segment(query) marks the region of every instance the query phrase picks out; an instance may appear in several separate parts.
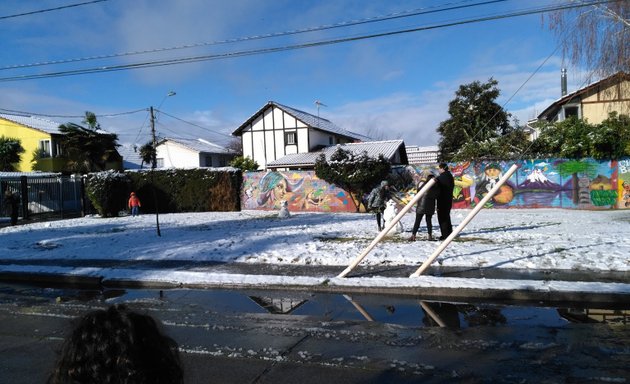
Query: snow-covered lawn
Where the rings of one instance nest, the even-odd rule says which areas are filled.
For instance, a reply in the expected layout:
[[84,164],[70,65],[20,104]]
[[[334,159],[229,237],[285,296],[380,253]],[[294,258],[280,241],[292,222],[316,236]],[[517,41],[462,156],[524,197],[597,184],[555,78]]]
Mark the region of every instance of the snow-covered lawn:
[[[338,213],[294,213],[287,219],[279,219],[276,212],[262,211],[228,212],[165,214],[159,216],[161,236],[157,236],[155,215],[146,214],[139,217],[104,218],[93,217],[27,224],[0,229],[0,259],[4,260],[0,271],[41,270],[51,271],[50,267],[42,267],[11,265],[11,260],[62,260],[66,259],[135,260],[183,260],[302,265],[340,265],[340,271],[362,252],[377,234],[374,216],[370,214]],[[586,211],[551,209],[494,209],[481,211],[436,261],[444,266],[506,268],[537,270],[630,271],[630,211]],[[404,233],[384,239],[363,261],[361,265],[420,265],[441,243],[424,241],[426,230],[423,222],[416,242],[407,242],[415,215],[411,213],[403,218]],[[463,221],[469,210],[453,210],[452,216],[454,227]],[[183,272],[172,271],[173,277],[179,272],[179,279],[197,279],[192,277],[182,277]],[[169,272],[155,272],[165,279]],[[439,234],[436,217],[433,230]]]

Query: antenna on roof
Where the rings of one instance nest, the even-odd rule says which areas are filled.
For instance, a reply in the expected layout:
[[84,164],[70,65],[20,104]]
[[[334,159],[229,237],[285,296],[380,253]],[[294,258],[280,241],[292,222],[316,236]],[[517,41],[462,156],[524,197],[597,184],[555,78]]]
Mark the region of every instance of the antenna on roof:
[[320,107],[323,106],[323,107],[327,107],[327,105],[322,102],[318,100],[317,99],[314,103],[317,107],[317,111],[318,125],[319,127],[320,117]]

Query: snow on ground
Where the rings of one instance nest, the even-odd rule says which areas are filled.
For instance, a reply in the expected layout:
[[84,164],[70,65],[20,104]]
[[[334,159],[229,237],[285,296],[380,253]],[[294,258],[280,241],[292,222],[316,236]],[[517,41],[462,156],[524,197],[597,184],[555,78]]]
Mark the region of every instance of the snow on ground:
[[[183,260],[304,265],[340,265],[340,271],[365,249],[377,234],[374,216],[370,214],[340,213],[292,213],[290,218],[280,219],[275,211],[242,211],[238,212],[220,212],[165,214],[159,216],[161,236],[157,236],[155,215],[147,214],[136,217],[103,218],[93,217],[34,223],[0,229],[0,271],[52,271],[52,267],[41,267],[11,264],[11,260],[66,260]],[[587,211],[552,209],[494,209],[481,211],[435,261],[445,266],[500,268],[533,270],[630,271],[630,211]],[[416,242],[407,242],[415,215],[411,213],[402,218],[404,232],[384,240],[362,261],[362,265],[420,265],[441,243],[424,241],[426,230],[423,222]],[[181,271],[156,271],[153,279],[176,281],[196,281],[204,278]],[[453,210],[452,217],[454,227],[462,222],[470,210]],[[280,282],[315,284],[307,278],[302,279],[277,277]],[[380,278],[368,280],[362,284],[386,284]],[[99,274],[115,278],[117,271],[112,269]],[[434,216],[434,232],[439,235],[437,221]],[[118,274],[132,273],[119,270]],[[394,278],[387,284],[396,284]],[[72,270],[67,267],[57,271]]]

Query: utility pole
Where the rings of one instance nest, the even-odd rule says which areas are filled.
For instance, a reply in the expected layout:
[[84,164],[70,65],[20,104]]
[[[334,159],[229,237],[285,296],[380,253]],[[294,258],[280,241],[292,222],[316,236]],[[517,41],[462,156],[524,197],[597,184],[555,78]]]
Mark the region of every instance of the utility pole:
[[159,211],[158,202],[155,183],[154,180],[154,171],[157,165],[157,151],[156,149],[157,145],[155,131],[155,123],[154,110],[152,106],[150,108],[150,119],[152,139],[152,148],[153,146],[152,154],[151,177],[151,181],[153,192],[155,211],[156,209],[156,223],[157,233],[158,237],[162,237],[161,236],[159,221]]

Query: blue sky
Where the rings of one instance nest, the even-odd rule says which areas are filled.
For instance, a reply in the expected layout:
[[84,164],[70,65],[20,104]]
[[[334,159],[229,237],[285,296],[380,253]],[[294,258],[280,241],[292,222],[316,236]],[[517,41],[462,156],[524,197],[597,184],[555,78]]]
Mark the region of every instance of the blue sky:
[[[360,0],[235,0],[231,2],[199,0],[111,0],[23,16],[7,17],[23,13],[80,3],[90,0],[37,1],[3,0],[0,9],[0,35],[2,39],[0,62],[0,112],[16,111],[53,116],[55,122],[79,121],[85,110],[96,113],[103,128],[119,134],[119,142],[145,144],[150,138],[147,107],[160,107],[156,129],[159,136],[201,138],[224,144],[230,133],[270,100],[317,115],[316,99],[326,104],[318,113],[345,129],[383,139],[403,139],[407,145],[437,145],[437,124],[448,118],[447,105],[460,85],[477,80],[484,82],[492,77],[498,81],[502,94],[498,102],[522,122],[532,118],[560,96],[560,70],[564,65],[555,37],[537,14],[412,32],[314,47],[157,67],[13,81],[5,80],[22,76],[213,55],[233,55],[237,52],[283,47],[426,27],[534,9],[567,1],[550,0],[506,0],[478,6],[483,0],[382,1]],[[432,11],[422,15],[260,39],[242,39],[400,14],[411,10]],[[568,65],[569,92],[583,85],[583,72]],[[80,59],[69,63],[11,68],[7,67]],[[115,57],[86,60],[82,59],[106,55]],[[208,44],[233,39],[240,41],[221,44]],[[461,7],[455,10],[435,12],[447,7]],[[197,46],[173,50],[168,47]],[[171,89],[177,95],[165,97]],[[153,50],[158,52],[133,54]]]

